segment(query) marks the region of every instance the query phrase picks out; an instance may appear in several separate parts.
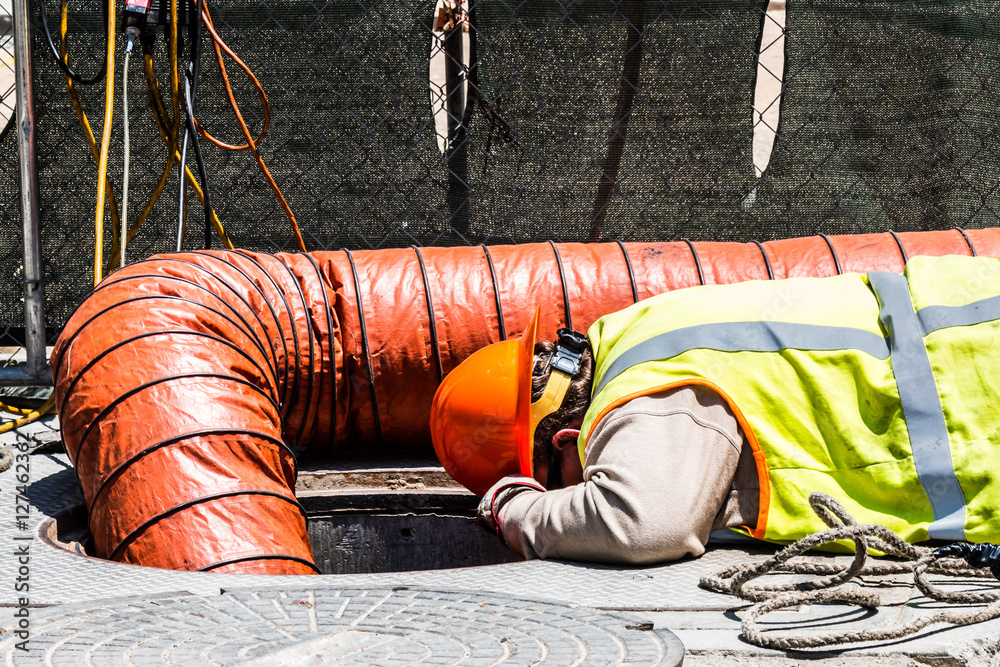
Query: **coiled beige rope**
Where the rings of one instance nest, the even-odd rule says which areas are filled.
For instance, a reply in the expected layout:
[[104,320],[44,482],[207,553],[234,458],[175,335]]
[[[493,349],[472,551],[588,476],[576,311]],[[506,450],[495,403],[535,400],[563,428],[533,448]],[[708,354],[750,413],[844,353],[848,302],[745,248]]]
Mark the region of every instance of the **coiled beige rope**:
[[[988,568],[971,568],[962,559],[938,557],[931,548],[910,545],[882,525],[858,524],[838,502],[826,494],[813,493],[808,500],[814,511],[832,529],[807,536],[760,563],[730,566],[701,578],[699,586],[713,591],[730,594],[755,603],[746,613],[740,629],[747,641],[757,646],[783,650],[813,648],[838,644],[896,639],[912,634],[933,623],[950,623],[957,626],[968,625],[1000,617],[1000,591],[950,592],[940,589],[926,579],[930,573],[964,577],[993,578]],[[956,604],[989,604],[984,608],[969,610],[941,610],[894,627],[805,636],[783,637],[760,631],[757,619],[770,612],[787,607],[823,602],[836,602],[875,608],[882,605],[881,597],[872,591],[836,588],[857,576],[881,576],[912,572],[917,589],[929,598]],[[789,563],[791,559],[814,547],[840,540],[852,541],[855,547],[854,560],[847,566],[812,561]],[[818,579],[800,583],[748,585],[751,580],[773,572],[819,575]],[[869,547],[903,560],[866,563]]]

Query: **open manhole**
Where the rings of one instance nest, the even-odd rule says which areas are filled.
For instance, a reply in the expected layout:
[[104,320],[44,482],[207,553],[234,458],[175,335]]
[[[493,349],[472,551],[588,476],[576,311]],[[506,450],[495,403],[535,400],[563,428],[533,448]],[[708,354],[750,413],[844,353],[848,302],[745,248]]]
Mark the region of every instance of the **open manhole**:
[[[411,485],[400,474],[364,475],[353,473],[306,477],[299,486],[298,499],[307,511],[307,525],[316,564],[324,574],[394,572],[468,567],[515,562],[520,559],[475,523],[476,497],[462,489],[432,483],[431,488],[405,488]],[[94,552],[89,533],[85,508],[79,504],[42,523],[39,529],[41,539],[51,545],[82,556],[93,556]]]
[[474,515],[477,498],[464,491],[439,489],[431,491],[405,490],[380,490],[363,493],[345,492],[318,492],[300,495],[299,500],[307,510],[307,524],[316,564],[324,574],[389,572],[467,567],[514,562],[519,558],[476,524]]

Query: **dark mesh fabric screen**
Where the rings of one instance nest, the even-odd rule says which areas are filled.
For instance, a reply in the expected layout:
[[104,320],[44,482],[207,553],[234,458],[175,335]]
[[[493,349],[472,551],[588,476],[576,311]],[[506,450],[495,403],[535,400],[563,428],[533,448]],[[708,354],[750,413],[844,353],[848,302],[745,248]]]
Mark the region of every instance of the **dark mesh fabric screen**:
[[960,2],[877,2],[851,3],[789,2],[786,89],[782,105],[780,132],[770,166],[759,187],[758,204],[751,213],[761,221],[761,235],[773,238],[814,232],[847,233],[923,230],[997,225],[998,203],[998,106],[1000,54],[1000,4],[986,0],[964,0]]
[[[473,2],[476,74],[483,97],[470,94],[467,135],[457,134],[443,153],[432,102],[442,91],[429,80],[436,8],[432,0],[335,0],[318,4],[289,0],[225,0],[209,4],[219,33],[256,73],[269,96],[273,119],[260,151],[299,220],[308,249],[564,240],[763,240],[797,235],[997,225],[999,6],[986,0],[919,2],[789,0],[780,76],[780,119],[769,164],[758,179],[753,150],[761,36],[777,5],[763,0],[536,0],[519,3],[488,0]],[[35,37],[35,59],[43,244],[48,326],[57,330],[91,287],[96,168],[60,75],[39,33]],[[214,204],[236,246],[261,251],[295,250],[290,226],[250,154],[225,152],[202,141]],[[131,188],[128,217],[133,221],[162,175],[167,154],[149,110],[139,55],[130,68]],[[22,318],[16,136],[0,144],[0,256],[9,270],[0,285],[1,326],[19,326]],[[197,114],[202,125],[229,143],[242,143],[206,38]],[[177,170],[128,252],[131,261],[173,249],[177,240]],[[101,17],[90,0],[70,0],[71,61],[88,75],[99,65],[103,42]],[[116,112],[109,173],[120,204],[122,172],[121,51],[116,64]],[[255,135],[262,125],[261,107],[246,77],[227,60],[235,94]],[[103,87],[80,88],[83,105],[98,135],[103,117]],[[202,247],[201,206],[190,196],[185,247]],[[168,93],[165,43],[158,39],[155,56],[160,87]],[[111,252],[111,212],[106,215],[105,254]],[[49,0],[50,25],[58,25],[58,4]]]
[[23,307],[23,293],[22,240],[19,189],[18,155],[16,131],[11,131],[0,143],[0,231],[0,262],[4,268],[0,275],[0,311],[4,318],[0,326],[23,325],[24,312]]
[[[346,246],[358,248],[430,242],[447,226],[442,216],[444,171],[443,157],[437,150],[427,84],[433,3],[421,2],[336,0],[313,5],[296,0],[242,1],[227,4],[217,12],[227,31],[222,35],[237,53],[253,54],[249,63],[268,92],[273,116],[265,159],[299,219],[310,249]],[[286,249],[293,249],[287,224],[270,189],[242,153],[212,169],[227,191],[226,220],[238,230],[245,229],[239,241],[264,248],[280,237]],[[226,99],[210,92],[221,88],[214,77],[201,84],[210,103],[200,107],[232,129]],[[233,75],[245,83],[237,99],[254,99],[245,77]],[[209,65],[205,69],[214,75],[218,69]]]
[[[752,127],[751,100],[761,14],[755,2],[722,1],[647,3],[624,0],[616,4],[594,0],[563,5],[545,2],[516,5],[482,2],[477,13],[484,53],[480,73],[484,90],[517,135],[514,143],[493,148],[486,176],[479,179],[476,189],[486,228],[496,236],[519,240],[550,237],[566,240],[586,240],[595,211],[607,206],[603,236],[623,240],[689,236],[703,238],[725,232],[754,179],[750,153]],[[598,200],[598,190],[615,127],[625,138],[615,191],[606,203]],[[617,113],[623,88],[634,87],[631,114],[623,131]],[[640,30],[642,43],[629,49],[628,29]],[[639,76],[622,81],[629,64]]]

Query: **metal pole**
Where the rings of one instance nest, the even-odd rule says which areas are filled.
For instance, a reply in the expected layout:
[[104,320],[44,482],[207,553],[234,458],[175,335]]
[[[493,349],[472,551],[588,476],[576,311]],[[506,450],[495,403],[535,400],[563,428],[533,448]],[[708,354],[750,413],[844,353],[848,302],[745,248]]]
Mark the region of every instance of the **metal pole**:
[[0,381],[9,384],[52,385],[46,357],[44,307],[39,229],[39,196],[35,132],[36,128],[32,74],[31,32],[28,0],[13,0],[15,65],[19,159],[24,251],[23,249],[26,365],[22,367],[11,367],[0,369]]

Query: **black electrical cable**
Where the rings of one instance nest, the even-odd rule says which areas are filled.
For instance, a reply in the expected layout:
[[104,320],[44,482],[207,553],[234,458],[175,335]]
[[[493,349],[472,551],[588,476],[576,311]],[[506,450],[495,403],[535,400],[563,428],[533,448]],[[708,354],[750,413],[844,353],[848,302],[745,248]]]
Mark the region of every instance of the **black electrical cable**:
[[[192,141],[203,194],[205,225],[205,249],[211,249],[212,225],[212,210],[210,202],[207,173],[200,148],[199,136],[194,124],[195,102],[200,65],[200,48],[202,36],[202,28],[203,0],[194,0],[197,7],[197,14],[194,18],[195,23],[188,68],[185,74],[184,90],[186,113],[185,128],[181,151],[180,174],[185,174],[188,141],[190,136]],[[182,251],[185,219],[186,197],[185,181],[181,177],[179,189],[179,221],[177,241],[177,250]]]
[[[39,0],[39,6],[42,28],[50,50],[57,64],[64,74],[75,82],[84,85],[92,85],[98,83],[106,76],[107,68],[107,56],[106,49],[101,68],[92,78],[84,79],[64,61],[53,39],[48,23],[44,0]],[[105,0],[103,7],[104,25],[108,22],[108,3],[115,0]]]
[[176,250],[179,252],[183,250],[183,240],[185,228],[186,208],[186,181],[183,177],[186,169],[187,149],[189,138],[189,129],[186,124],[183,136],[180,161],[179,196],[178,224]]
[[187,102],[189,110],[188,117],[189,128],[192,135],[193,144],[203,190],[205,249],[211,249],[213,229],[212,224],[212,209],[209,202],[209,187],[207,173],[200,149],[199,135],[194,125],[195,115],[195,103],[198,79],[200,68],[200,58],[205,0],[195,0],[197,9],[195,20],[196,26],[196,35],[192,48],[193,72],[191,77],[190,98]]

